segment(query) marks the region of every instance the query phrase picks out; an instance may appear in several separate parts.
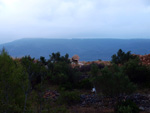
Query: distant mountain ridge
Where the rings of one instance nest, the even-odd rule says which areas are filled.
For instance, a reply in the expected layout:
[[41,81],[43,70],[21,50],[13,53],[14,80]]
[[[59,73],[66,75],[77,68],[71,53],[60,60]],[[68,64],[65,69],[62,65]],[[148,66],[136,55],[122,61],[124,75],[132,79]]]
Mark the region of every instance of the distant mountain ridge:
[[116,53],[117,53],[118,50],[121,49],[126,52],[130,50],[132,54],[139,54],[143,55],[146,54],[150,54],[150,39],[41,39],[43,38],[39,39],[38,38],[36,39],[25,39],[17,40],[9,43],[1,44],[0,45],[0,49],[5,48],[11,56],[16,57],[21,57],[26,55],[30,55],[31,57],[40,58],[40,56],[45,56],[43,57],[49,58],[49,55],[54,52],[60,52],[62,56],[63,55],[67,53],[68,53],[70,57],[71,57],[76,54],[79,55],[80,59],[80,61],[94,61],[100,59],[106,61],[107,61],[111,60],[111,56]]

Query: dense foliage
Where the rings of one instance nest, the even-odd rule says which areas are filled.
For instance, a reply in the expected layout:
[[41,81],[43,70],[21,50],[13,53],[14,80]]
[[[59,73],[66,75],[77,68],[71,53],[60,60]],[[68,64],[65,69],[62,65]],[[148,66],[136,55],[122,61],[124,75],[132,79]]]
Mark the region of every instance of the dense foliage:
[[63,91],[65,92],[61,92],[61,96],[59,98],[59,103],[63,104],[64,103],[70,106],[71,105],[76,104],[80,102],[80,96],[79,92],[75,91]]
[[3,49],[0,55],[0,112],[3,113],[12,113],[12,111],[16,113],[22,113],[23,111],[25,100],[25,92],[27,91],[27,87],[28,83],[29,82],[27,78],[27,74],[24,70],[22,66],[18,61],[14,61],[5,51],[4,49]]
[[129,61],[125,63],[123,67],[124,71],[124,73],[128,76],[130,80],[136,84],[140,85],[144,85],[150,82],[150,71],[147,66],[143,65],[142,64],[139,60],[140,59],[132,59],[132,60],[130,59]]
[[142,86],[146,87],[150,87],[150,71],[149,66],[143,65],[139,58],[140,57],[135,56],[137,55],[132,55],[130,51],[126,52],[128,53],[123,52],[120,48],[117,53],[118,54],[114,54],[112,57],[112,63],[118,64],[122,69],[123,67],[123,72],[130,80],[132,82],[136,84],[141,87],[141,86],[144,87]]
[[97,87],[98,88],[106,95],[109,96],[118,97],[122,95],[129,94],[135,91],[136,87],[129,79],[128,76],[125,76],[121,68],[116,65],[112,65],[114,66],[110,67],[110,69],[107,67],[105,67],[105,68],[101,70],[101,76],[96,77],[96,81]]
[[128,61],[130,60],[128,59],[135,59],[136,57],[137,56],[132,55],[130,51],[129,51],[126,53],[121,50],[123,49],[119,49],[116,55],[115,53],[112,57],[112,62],[116,64],[123,64]]
[[124,100],[126,101],[121,101],[117,103],[115,109],[115,113],[139,113],[139,111],[140,111],[138,107],[133,101],[129,100]]

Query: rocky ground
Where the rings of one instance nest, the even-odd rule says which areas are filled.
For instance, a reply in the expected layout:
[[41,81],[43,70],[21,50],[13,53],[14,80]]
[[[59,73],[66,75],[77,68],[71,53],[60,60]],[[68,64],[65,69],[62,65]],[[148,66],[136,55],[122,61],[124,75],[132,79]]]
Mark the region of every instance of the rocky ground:
[[[92,106],[98,110],[99,109],[100,111],[100,108],[104,110],[108,109],[106,110],[112,110],[116,102],[115,100],[117,99],[113,98],[110,98],[102,96],[98,96],[95,94],[81,94],[80,96],[81,102],[77,105],[78,107],[79,108],[83,110],[84,109],[85,111],[84,107],[88,108]],[[129,99],[136,103],[138,106],[140,110],[145,112],[150,113],[150,94],[144,94],[136,93],[134,94],[120,97],[120,99]],[[46,92],[44,96],[44,98],[48,99],[52,99],[52,100],[56,101],[56,100],[59,96],[60,95],[57,91],[50,90],[46,91]]]
[[138,56],[141,61],[143,65],[148,65],[146,66],[150,65],[150,54],[146,54],[148,55],[135,55]]
[[[96,105],[103,108],[113,108],[116,101],[115,102],[115,98],[101,97],[103,96],[99,97],[95,96],[97,95],[81,95],[81,106],[84,106],[82,107],[92,105]],[[145,94],[135,93],[137,94],[133,94],[128,96],[123,96],[119,98],[122,99],[129,99],[136,103],[139,107],[140,110],[150,112],[150,94]]]

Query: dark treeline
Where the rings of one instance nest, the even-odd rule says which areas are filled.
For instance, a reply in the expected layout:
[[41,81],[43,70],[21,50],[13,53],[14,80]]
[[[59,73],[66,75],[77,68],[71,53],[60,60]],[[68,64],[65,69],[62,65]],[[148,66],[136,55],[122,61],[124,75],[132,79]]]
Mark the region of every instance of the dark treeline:
[[[72,67],[71,63],[69,59],[69,55],[67,54],[63,56],[58,52],[50,55],[48,60],[41,56],[39,60],[29,57],[31,56],[25,56],[19,59],[14,59],[3,49],[0,54],[0,112],[3,113],[64,113],[68,112],[67,106],[75,105],[80,102],[80,98],[81,90],[91,90],[94,86],[96,89],[98,94],[101,94],[110,97],[116,97],[116,101],[118,101],[119,96],[126,95],[133,93],[138,89],[140,90],[146,88],[150,88],[150,70],[149,66],[142,65],[138,57],[134,56],[129,52],[125,53],[120,49],[116,55],[115,53],[112,57],[111,65],[106,66],[103,64],[94,64]],[[44,96],[45,92],[50,88],[58,91],[60,94],[55,103],[50,99],[45,99]]]

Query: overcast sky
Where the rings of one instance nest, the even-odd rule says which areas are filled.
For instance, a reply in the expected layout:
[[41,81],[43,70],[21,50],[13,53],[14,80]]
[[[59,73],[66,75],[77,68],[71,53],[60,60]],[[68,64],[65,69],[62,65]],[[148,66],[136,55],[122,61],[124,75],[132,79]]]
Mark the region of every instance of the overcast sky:
[[150,0],[0,0],[0,43],[2,43],[18,39],[25,38],[150,38]]

